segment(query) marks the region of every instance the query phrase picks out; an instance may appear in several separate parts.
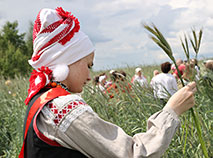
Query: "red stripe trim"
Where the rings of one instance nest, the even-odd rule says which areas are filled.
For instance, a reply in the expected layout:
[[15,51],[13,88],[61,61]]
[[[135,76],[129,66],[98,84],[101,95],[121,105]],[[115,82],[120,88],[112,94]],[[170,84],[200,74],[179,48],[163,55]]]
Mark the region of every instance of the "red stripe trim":
[[68,17],[65,21],[65,22],[60,20],[59,23],[63,24],[62,23],[68,24],[67,25],[61,32],[56,35],[46,43],[43,47],[39,49],[36,55],[36,57],[33,57],[32,60],[35,61],[39,59],[40,57],[44,52],[42,52],[44,49],[58,41],[59,41],[64,38],[65,35],[69,32],[72,27],[73,23],[73,19],[69,18]]
[[51,24],[43,30],[39,33],[41,34],[46,33],[51,33],[52,32],[63,23],[63,19],[62,19],[60,20],[59,20]]
[[37,36],[37,35],[40,30],[41,26],[40,13],[41,12],[40,10],[39,14],[38,14],[34,24],[33,33],[33,42]]
[[37,126],[36,120],[37,122],[37,117],[40,112],[44,106],[42,106],[37,113],[33,121],[33,127],[36,134],[41,140],[48,144],[52,146],[61,146],[61,145],[57,143],[58,142],[52,140],[48,138],[42,133],[40,132]]
[[31,122],[34,116],[38,110],[39,108],[43,107],[46,103],[55,98],[59,96],[61,96],[69,94],[67,91],[62,88],[58,87],[57,88],[53,88],[49,90],[43,94],[35,101],[30,110],[28,116],[26,123],[25,129],[24,138],[23,144],[19,155],[19,158],[24,158],[24,147],[25,143],[28,130]]

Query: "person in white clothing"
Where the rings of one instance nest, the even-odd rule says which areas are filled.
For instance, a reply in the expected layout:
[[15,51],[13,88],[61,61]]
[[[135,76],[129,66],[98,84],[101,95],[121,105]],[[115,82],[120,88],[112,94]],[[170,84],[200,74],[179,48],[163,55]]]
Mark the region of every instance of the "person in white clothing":
[[142,69],[138,67],[138,68],[135,69],[135,75],[133,77],[131,82],[136,85],[137,84],[138,84],[142,87],[147,87],[148,85],[147,79],[143,76]]
[[168,72],[171,70],[171,63],[167,62],[166,62],[162,64],[161,63],[161,67],[162,73],[158,74],[158,75],[153,77],[151,82],[150,83],[150,84],[153,88],[155,97],[160,98],[164,103],[162,104],[165,104],[166,100],[178,90],[177,83],[177,82],[174,76]]
[[171,97],[164,108],[151,116],[148,120],[148,127],[146,132],[136,134],[131,137],[120,127],[110,122],[105,121],[85,102],[81,96],[75,94],[82,92],[84,85],[91,80],[90,69],[92,67],[95,51],[94,47],[88,36],[79,30],[80,26],[78,20],[69,12],[63,10],[62,8],[52,9],[45,8],[40,11],[36,19],[33,32],[33,43],[34,53],[29,63],[35,69],[30,78],[30,87],[28,91],[28,96],[25,102],[28,105],[24,128],[24,142],[20,153],[19,158],[71,158],[69,157],[79,158],[160,158],[168,147],[176,131],[180,125],[179,116],[184,112],[194,106],[194,94],[196,91],[196,85],[194,82],[181,89]]
[[105,89],[106,79],[106,75],[103,75],[99,76],[99,89],[102,91],[106,90]]

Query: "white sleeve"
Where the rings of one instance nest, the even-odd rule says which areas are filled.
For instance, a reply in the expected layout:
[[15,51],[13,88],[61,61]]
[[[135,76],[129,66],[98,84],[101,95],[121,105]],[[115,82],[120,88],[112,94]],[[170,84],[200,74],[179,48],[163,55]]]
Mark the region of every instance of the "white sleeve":
[[179,120],[177,116],[174,111],[165,107],[162,111],[158,112],[151,116],[148,120],[148,128],[147,132],[137,134],[132,137],[126,134],[120,127],[113,124],[105,121],[98,116],[88,105],[80,105],[74,109],[57,125],[52,124],[50,118],[45,116],[42,112],[39,117],[39,129],[48,137],[55,140],[63,146],[68,148],[77,150],[81,152],[89,157],[100,158],[145,158],[147,157],[152,158],[157,158],[161,156],[165,151],[169,145],[173,136],[174,136],[176,130],[179,125]]

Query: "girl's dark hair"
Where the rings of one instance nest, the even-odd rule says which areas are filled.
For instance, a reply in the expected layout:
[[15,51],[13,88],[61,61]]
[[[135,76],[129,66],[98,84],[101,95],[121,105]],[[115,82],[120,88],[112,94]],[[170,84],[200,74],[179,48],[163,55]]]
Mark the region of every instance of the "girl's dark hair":
[[171,63],[169,62],[164,62],[166,63],[162,63],[161,66],[161,71],[164,73],[168,73],[171,69]]

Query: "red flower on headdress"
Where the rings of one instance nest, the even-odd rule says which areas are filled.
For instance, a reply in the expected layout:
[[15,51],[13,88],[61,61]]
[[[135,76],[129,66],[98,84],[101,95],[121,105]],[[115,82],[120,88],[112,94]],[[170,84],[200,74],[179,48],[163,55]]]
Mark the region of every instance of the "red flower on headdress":
[[51,70],[47,67],[43,67],[42,65],[42,67],[37,70],[39,71],[33,70],[34,71],[30,74],[32,74],[29,80],[30,83],[28,91],[28,95],[25,101],[26,106],[35,94],[36,95],[41,89],[45,87],[48,81],[51,80],[52,76],[52,70]]
[[64,23],[66,24],[68,23],[69,25],[70,21],[73,21],[75,25],[73,29],[63,38],[58,42],[61,43],[63,45],[67,43],[74,35],[74,33],[79,31],[80,27],[78,19],[72,15],[71,16],[71,12],[65,11],[61,8],[63,7],[60,7],[56,8],[57,13],[64,19]]
[[61,8],[63,7],[57,7],[56,10],[59,15],[64,19],[65,19],[71,16],[71,12],[65,11]]

